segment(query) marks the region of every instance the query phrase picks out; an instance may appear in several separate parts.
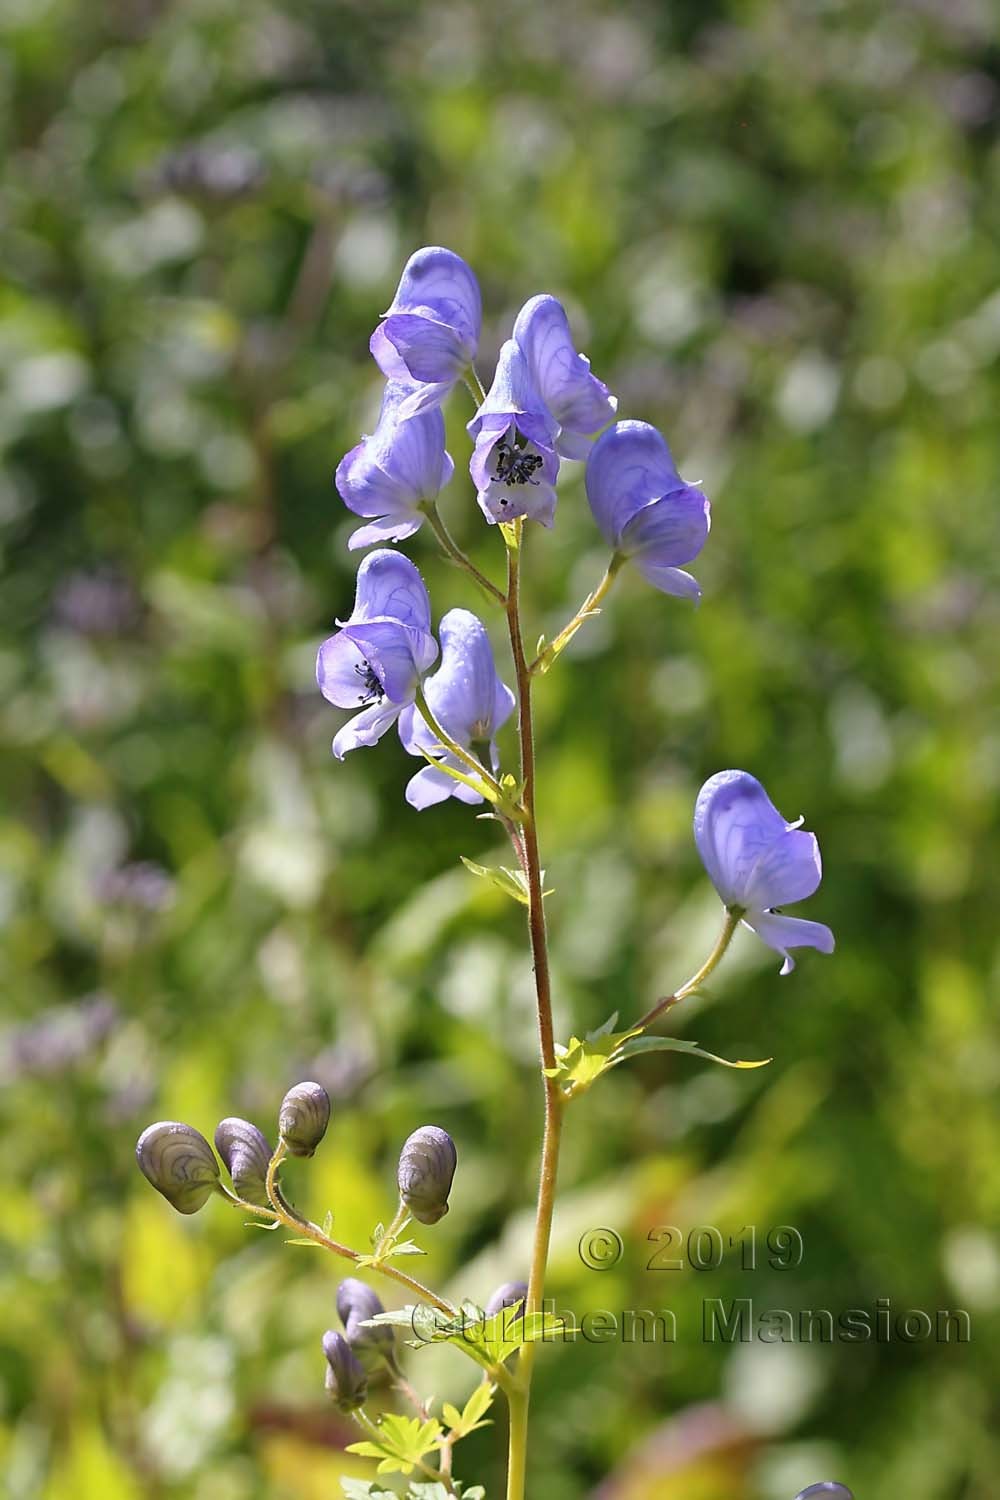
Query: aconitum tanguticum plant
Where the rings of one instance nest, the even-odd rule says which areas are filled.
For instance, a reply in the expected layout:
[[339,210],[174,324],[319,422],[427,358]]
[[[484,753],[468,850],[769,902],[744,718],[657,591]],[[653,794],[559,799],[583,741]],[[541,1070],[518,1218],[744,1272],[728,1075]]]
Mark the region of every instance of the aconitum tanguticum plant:
[[[281,1186],[280,1168],[287,1155],[310,1157],[321,1143],[330,1115],[329,1099],[318,1083],[295,1084],[281,1103],[275,1152],[256,1125],[231,1116],[214,1134],[234,1190],[226,1187],[208,1140],[189,1125],[162,1121],[142,1133],[138,1162],[150,1182],[183,1214],[220,1195],[247,1215],[281,1226],[406,1293],[407,1306],[387,1313],[375,1292],[355,1275],[341,1282],[336,1301],[344,1332],[316,1330],[331,1398],[362,1430],[351,1451],[377,1460],[378,1473],[403,1475],[411,1497],[445,1494],[480,1500],[485,1491],[455,1477],[454,1451],[501,1394],[508,1408],[507,1500],[524,1500],[527,1479],[529,1398],[539,1343],[555,1331],[542,1308],[564,1120],[603,1073],[649,1050],[675,1050],[733,1068],[761,1066],[718,1058],[688,1041],[652,1032],[654,1023],[703,984],[725,955],[740,922],[783,957],[782,976],[793,970],[792,948],[834,949],[830,928],[782,910],[814,894],[822,876],[817,838],[780,814],[759,781],[746,770],[723,770],[705,782],[694,808],[694,843],[724,908],[718,941],[695,973],[624,1026],[615,1014],[595,1032],[560,1044],[554,1033],[536,790],[532,694],[603,600],[625,565],[667,600],[651,595],[650,609],[675,609],[700,598],[700,586],[688,571],[709,538],[710,504],[700,489],[681,479],[663,434],[646,422],[616,419],[617,401],[576,348],[565,309],[549,294],[529,298],[501,350],[488,393],[475,367],[482,319],[479,285],[471,268],[451,250],[429,246],[412,255],[369,347],[386,380],[377,428],[341,459],[335,487],[349,510],[368,522],[350,536],[350,549],[374,546],[359,566],[353,609],[317,650],[317,686],[331,705],[349,714],[332,739],[335,758],[377,743],[395,726],[407,752],[424,763],[404,788],[407,802],[423,813],[452,796],[502,825],[514,853],[510,867],[468,866],[524,906],[536,997],[543,1127],[532,1255],[484,1304],[454,1303],[405,1271],[399,1261],[421,1248],[405,1232],[424,1233],[446,1216],[461,1154],[447,1131],[435,1124],[417,1125],[400,1149],[396,1210],[365,1252],[339,1242],[290,1203]],[[557,481],[562,464],[585,462],[586,499],[609,554],[605,574],[561,630],[529,656],[521,569],[526,550],[556,523]],[[442,403],[470,396],[471,484],[505,571],[501,583],[455,543],[437,506],[444,488],[462,505],[446,445]],[[400,1326],[423,1342],[450,1342],[477,1366],[481,1379],[462,1410],[422,1398],[400,1368],[395,1335]],[[424,544],[424,523],[447,556],[473,578],[506,638],[506,654],[497,658],[489,620],[453,607],[437,619],[417,564],[388,543]],[[798,1499],[852,1500],[844,1486],[829,1480],[806,1488]],[[385,1494],[382,1481],[350,1482],[350,1496]],[[412,1415],[384,1409],[387,1394],[410,1405]],[[517,735],[501,735],[513,715]],[[368,1410],[378,1391],[380,1414]]]

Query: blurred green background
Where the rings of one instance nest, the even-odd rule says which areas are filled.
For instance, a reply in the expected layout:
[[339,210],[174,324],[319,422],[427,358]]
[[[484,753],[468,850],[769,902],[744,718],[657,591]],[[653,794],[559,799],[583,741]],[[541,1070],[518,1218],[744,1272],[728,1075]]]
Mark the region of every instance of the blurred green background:
[[[329,1086],[335,1121],[318,1158],[289,1172],[295,1196],[356,1244],[390,1211],[398,1143],[428,1119],[451,1129],[461,1154],[451,1216],[425,1238],[425,1277],[473,1299],[525,1271],[539,1119],[530,977],[520,911],[464,872],[457,858],[500,859],[496,834],[455,803],[418,816],[401,797],[414,766],[394,740],[336,765],[328,744],[341,719],[314,690],[314,648],[354,595],[334,465],[374,419],[380,384],[366,341],[414,247],[444,242],[473,263],[484,289],[483,375],[524,299],[554,291],[625,414],[654,421],[715,504],[698,612],[628,577],[539,690],[540,801],[561,1035],[644,1009],[702,959],[718,918],[689,833],[696,788],[721,766],[747,767],[821,838],[827,877],[805,914],[836,928],[836,957],[804,953],[792,978],[747,934],[706,998],[675,1014],[676,1029],[727,1056],[775,1058],[755,1074],[664,1055],[613,1073],[569,1118],[550,1290],[573,1309],[673,1308],[678,1343],[551,1347],[538,1363],[531,1492],[548,1500],[788,1500],[802,1484],[836,1475],[866,1500],[995,1500],[1000,1459],[1000,1166],[996,816],[1000,761],[997,701],[1000,285],[1000,49],[987,0],[682,0],[645,3],[281,0],[6,0],[0,11],[4,285],[0,293],[0,726],[4,1189],[0,1228],[0,1455],[11,1500],[328,1500],[338,1494],[346,1429],[324,1401],[319,1337],[333,1318],[337,1265],[244,1227],[219,1204],[183,1221],[140,1180],[131,1152],[148,1120],[247,1114],[271,1132],[282,1092],[302,1076]],[[763,1307],[968,1308],[971,1344],[711,1345],[699,1338],[702,1299],[744,1296]],[[600,575],[604,560],[575,466],[567,466],[555,532],[529,538],[528,633],[556,627]],[[651,1229],[799,1227],[801,1267],[648,1272]],[[447,411],[457,473],[442,510],[483,567],[499,577],[502,550],[471,498],[461,392]],[[422,533],[410,544],[440,612],[481,601]],[[458,1473],[500,1493],[501,1422],[465,1445]],[[465,1394],[470,1366],[426,1351],[410,1372],[442,1397]],[[602,1224],[623,1235],[624,1259],[602,1274],[580,1264],[579,1235]]]

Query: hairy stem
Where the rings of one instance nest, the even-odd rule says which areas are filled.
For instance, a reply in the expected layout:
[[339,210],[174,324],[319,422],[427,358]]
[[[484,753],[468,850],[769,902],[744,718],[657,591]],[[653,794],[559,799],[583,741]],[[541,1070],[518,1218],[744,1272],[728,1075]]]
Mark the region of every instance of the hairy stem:
[[464,378],[464,382],[471,394],[478,408],[486,399],[486,393],[476,370],[471,364]]
[[[506,611],[517,686],[523,815],[520,854],[527,878],[529,932],[535,981],[539,1044],[544,1100],[544,1129],[526,1315],[541,1311],[552,1226],[564,1104],[557,1083],[545,1073],[556,1064],[551,1001],[551,989],[536,816],[536,777],[531,695],[531,672],[525,656],[520,615],[520,557],[524,523],[520,519],[505,531],[508,547],[508,579]],[[507,1500],[524,1500],[529,1399],[536,1344],[529,1342],[521,1351],[515,1389],[509,1393],[510,1423]]]
[[[266,1188],[272,1207],[268,1209],[257,1207],[225,1193],[234,1204],[258,1217],[268,1218],[306,1237],[330,1252],[355,1264],[365,1258],[361,1253],[330,1238],[319,1226],[289,1210],[277,1182],[277,1172],[286,1155],[284,1141],[280,1141],[269,1164],[266,1182]],[[449,1316],[455,1316],[456,1308],[414,1278],[387,1263],[372,1263],[367,1267],[404,1286],[420,1300],[434,1306]]]
[[446,555],[473,578],[480,587],[496,602],[503,606],[505,602],[505,597],[502,591],[480,571],[455,541],[442,518],[434,501],[426,501],[422,507],[432,530]]
[[665,1011],[696,990],[715,969],[725,954],[742,916],[741,909],[727,910],[724,924],[712,952],[694,975],[675,992],[657,1001],[633,1026],[634,1030],[645,1029]]
[[532,674],[543,671],[555,660],[592,613],[596,611],[607,594],[626,559],[621,553],[614,553],[600,582],[592,591],[576,613],[551,642],[542,649],[531,664],[529,670]]

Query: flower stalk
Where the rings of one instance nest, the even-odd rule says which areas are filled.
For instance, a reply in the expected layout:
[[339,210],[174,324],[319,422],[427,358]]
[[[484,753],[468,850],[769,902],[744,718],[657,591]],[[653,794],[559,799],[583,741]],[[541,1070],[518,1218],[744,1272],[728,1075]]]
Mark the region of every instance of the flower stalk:
[[[563,1116],[563,1101],[557,1082],[546,1073],[556,1062],[546,925],[536,815],[536,773],[531,694],[531,672],[525,655],[520,614],[520,567],[523,521],[518,519],[505,532],[508,560],[507,621],[516,679],[523,817],[520,848],[515,839],[515,851],[523,862],[528,890],[528,923],[535,981],[540,1062],[544,1101],[544,1128],[530,1272],[525,1311],[528,1316],[541,1310],[553,1219]],[[525,1489],[528,1413],[536,1344],[530,1342],[522,1349],[514,1389],[508,1394],[510,1423],[507,1500],[523,1500]]]

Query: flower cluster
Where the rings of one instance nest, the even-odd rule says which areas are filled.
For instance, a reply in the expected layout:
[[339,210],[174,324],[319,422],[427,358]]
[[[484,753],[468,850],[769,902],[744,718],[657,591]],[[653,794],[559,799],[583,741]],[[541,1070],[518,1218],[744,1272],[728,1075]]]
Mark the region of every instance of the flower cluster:
[[[340,461],[335,484],[347,507],[368,522],[350,536],[350,548],[409,539],[427,520],[442,543],[501,603],[509,602],[455,547],[437,509],[437,499],[454,474],[441,407],[457,386],[467,385],[478,406],[467,427],[473,444],[468,468],[487,522],[553,525],[560,463],[584,459],[586,495],[593,518],[611,553],[604,583],[530,670],[544,669],[572,637],[626,561],[662,593],[698,601],[700,587],[684,566],[698,556],[710,532],[710,504],[702,491],[681,479],[663,434],[644,421],[615,420],[617,401],[576,348],[565,308],[551,295],[536,295],[523,305],[499,354],[490,390],[484,391],[475,369],[482,324],[482,302],[476,275],[458,255],[442,247],[424,247],[409,258],[389,308],[371,338],[371,351],[386,380],[377,427]],[[316,676],[323,695],[338,708],[357,710],[332,741],[335,757],[377,742],[395,723],[406,752],[427,762],[407,783],[406,800],[419,811],[453,796],[467,804],[496,801],[502,778],[496,735],[514,711],[515,695],[499,678],[486,626],[463,608],[446,611],[434,636],[429,596],[417,568],[400,553],[382,546],[361,562],[353,612],[319,648]],[[794,966],[787,950],[803,945],[829,952],[834,942],[828,927],[783,915],[779,907],[813,894],[820,880],[817,839],[783,820],[756,779],[744,772],[724,772],[710,779],[699,794],[695,818],[695,843],[726,908],[784,957],[783,974]]]

